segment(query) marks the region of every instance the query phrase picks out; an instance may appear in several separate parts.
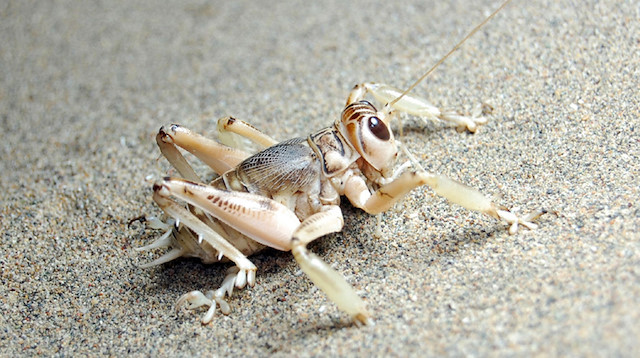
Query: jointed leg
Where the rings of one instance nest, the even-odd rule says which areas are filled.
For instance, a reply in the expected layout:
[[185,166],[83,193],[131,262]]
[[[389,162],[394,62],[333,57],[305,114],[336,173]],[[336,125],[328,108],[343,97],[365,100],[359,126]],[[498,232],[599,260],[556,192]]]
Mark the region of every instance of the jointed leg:
[[[441,120],[455,124],[459,131],[467,130],[471,132],[475,132],[478,125],[486,124],[487,118],[480,116],[464,116],[452,111],[445,111],[431,104],[425,99],[408,93],[392,106],[393,109],[431,120]],[[347,105],[363,99],[367,93],[371,93],[376,99],[382,103],[388,104],[400,96],[402,91],[389,85],[372,83],[363,83],[355,86],[348,99]]]
[[170,199],[169,196],[176,197],[212,215],[247,236],[266,245],[283,250],[291,250],[305,273],[344,311],[360,322],[365,323],[369,322],[369,315],[363,302],[341,275],[306,249],[306,244],[329,233],[340,231],[343,226],[342,212],[338,206],[331,206],[309,217],[300,223],[294,213],[276,201],[253,194],[221,191],[211,187],[178,179],[166,178],[154,186],[154,199],[165,212],[178,220],[195,232],[197,236],[237,264],[239,271],[230,273],[218,290],[204,294],[198,291],[189,292],[179,300],[178,305],[193,308],[203,305],[211,306],[203,320],[205,324],[212,319],[217,303],[223,313],[228,313],[229,309],[224,299],[225,293],[230,294],[234,287],[242,287],[246,283],[253,284],[255,277],[255,267],[232,245],[189,211]]
[[279,143],[278,141],[263,133],[249,123],[230,117],[225,117],[218,120],[217,128],[219,133],[219,138],[223,144],[236,148],[240,148],[242,147],[231,134],[237,134],[261,146],[261,150]]
[[342,212],[338,206],[332,206],[327,210],[313,215],[305,220],[295,232],[292,241],[291,251],[302,269],[313,282],[317,286],[322,289],[325,293],[340,309],[348,314],[358,323],[366,324],[371,323],[370,315],[363,300],[354,291],[341,274],[336,271],[314,254],[307,250],[306,244],[329,233],[341,231],[343,224]]
[[[255,283],[256,267],[235,247],[221,235],[203,222],[189,210],[171,199],[169,188],[163,185],[155,185],[153,198],[160,207],[170,216],[176,219],[176,223],[181,223],[194,232],[200,242],[204,241],[218,252],[218,258],[227,257],[237,265],[228,272],[219,290],[208,292],[206,296],[199,291],[192,291],[182,296],[177,302],[176,311],[184,305],[191,309],[205,305],[210,307],[201,322],[205,325],[212,320],[216,309],[216,305],[220,307],[222,313],[227,314],[231,311],[229,306],[224,299],[226,295],[231,295],[234,287],[243,288],[247,283],[252,287]],[[185,247],[171,251],[181,250],[180,254],[189,255]]]
[[251,155],[244,151],[241,145],[234,140],[233,135],[237,134],[254,142],[264,148],[277,144],[277,141],[245,122],[229,117],[218,119],[219,138],[224,144],[197,134],[184,127],[175,124],[162,127],[156,137],[157,143],[162,153],[177,170],[183,178],[192,181],[201,181],[197,175],[175,146],[180,147],[190,152],[212,168],[217,174],[221,174],[235,167],[243,160]]
[[176,315],[183,306],[190,310],[207,305],[209,308],[201,320],[202,324],[208,324],[214,317],[216,310],[216,305],[219,307],[221,312],[226,315],[230,313],[231,309],[228,303],[224,299],[226,295],[230,297],[236,284],[235,283],[238,279],[238,275],[239,271],[238,267],[232,267],[227,270],[227,274],[220,287],[216,290],[208,290],[205,295],[200,291],[196,290],[186,293],[179,298],[176,304]]
[[[194,208],[193,197],[207,198],[207,204],[211,204],[212,194],[196,193],[197,189],[206,187],[198,184],[201,180],[179,150],[180,147],[192,153],[220,174],[232,169],[249,156],[246,152],[216,142],[178,125],[169,125],[161,128],[155,139],[162,153],[186,180],[165,180],[154,186],[154,200],[169,216],[175,219],[175,230],[172,224],[164,224],[155,218],[154,225],[168,231],[152,244],[142,248],[144,250],[160,247],[177,245],[172,250],[158,259],[144,266],[146,267],[160,264],[182,256],[196,256],[206,261],[219,261],[224,255],[238,266],[230,268],[220,288],[215,291],[209,291],[206,295],[199,291],[192,291],[182,296],[177,302],[176,310],[185,305],[191,309],[203,306],[210,307],[201,321],[205,324],[212,320],[217,305],[224,314],[230,313],[230,307],[224,299],[226,295],[231,295],[234,287],[242,288],[247,284],[254,286],[256,267],[234,246],[223,235],[227,235],[227,231],[200,208]],[[218,125],[222,138],[225,134],[236,133],[266,147],[275,144],[274,140],[246,123],[228,117],[218,120]],[[175,202],[170,196],[176,196],[176,190],[184,195],[188,194],[189,198],[180,197],[190,203],[186,207]],[[230,193],[223,197],[217,196],[221,202],[232,202],[239,199]],[[215,250],[213,254],[199,246],[204,241]],[[250,226],[255,223],[249,220],[243,223],[242,218],[238,218],[239,225]],[[292,228],[287,235],[286,245],[290,244]],[[290,211],[296,228],[300,222]],[[264,210],[267,206],[259,200],[255,202]],[[218,258],[210,257],[216,253]],[[274,210],[275,215],[282,214]],[[242,199],[243,193],[237,195]]]
[[421,185],[428,185],[439,195],[450,201],[468,209],[484,213],[497,219],[505,221],[510,225],[509,234],[517,233],[518,225],[522,225],[532,230],[538,226],[531,222],[540,215],[530,215],[520,218],[506,209],[500,208],[479,191],[442,175],[434,174],[423,171],[412,171],[403,173],[396,179],[378,189],[374,193],[370,193],[363,179],[358,176],[351,177],[346,184],[345,195],[354,205],[372,214],[376,214],[388,210],[400,199],[404,197],[408,192]]
[[235,167],[241,162],[249,156],[249,154],[237,149],[224,145],[193,132],[186,128],[179,125],[174,124],[169,126],[163,126],[157,135],[156,140],[161,151],[170,162],[179,172],[184,178],[193,181],[200,181],[191,167],[177,149],[176,146],[180,147],[190,152],[212,168],[218,174],[222,174]]
[[[196,233],[198,240],[207,242],[210,245],[218,252],[220,256],[225,256],[235,263],[250,278],[255,276],[256,267],[235,247],[231,244],[223,237],[202,221],[183,206],[169,198],[170,192],[166,187],[155,185],[153,198],[160,208],[171,217],[175,219],[177,223],[181,223],[189,228]],[[253,281],[253,278],[248,281]]]

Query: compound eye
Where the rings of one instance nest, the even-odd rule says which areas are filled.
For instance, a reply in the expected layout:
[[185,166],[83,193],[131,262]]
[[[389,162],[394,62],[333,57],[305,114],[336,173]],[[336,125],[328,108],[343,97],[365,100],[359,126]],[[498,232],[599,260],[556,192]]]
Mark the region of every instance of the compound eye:
[[386,141],[390,139],[390,133],[385,123],[378,118],[374,116],[373,117],[369,117],[368,122],[368,128],[377,138],[381,140]]

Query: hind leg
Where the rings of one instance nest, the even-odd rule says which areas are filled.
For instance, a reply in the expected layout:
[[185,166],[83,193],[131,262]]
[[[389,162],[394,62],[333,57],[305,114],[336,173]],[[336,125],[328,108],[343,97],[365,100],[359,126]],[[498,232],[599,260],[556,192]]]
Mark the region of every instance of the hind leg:
[[[210,306],[207,312],[202,319],[202,323],[207,324],[212,320],[218,306],[223,314],[230,314],[230,308],[224,296],[231,296],[234,288],[242,288],[246,285],[254,286],[255,282],[256,266],[224,236],[225,230],[214,220],[208,224],[203,222],[209,218],[203,215],[197,216],[189,209],[172,199],[169,182],[165,181],[155,185],[153,199],[164,212],[176,220],[176,227],[183,225],[177,235],[181,236],[175,239],[180,241],[180,247],[176,248],[150,264],[161,263],[182,256],[196,256],[206,261],[220,261],[224,256],[237,265],[229,270],[221,286],[215,291],[209,291],[206,295],[199,291],[192,291],[182,296],[176,303],[176,312],[184,305],[191,310],[203,306]],[[209,250],[203,250],[205,243]]]

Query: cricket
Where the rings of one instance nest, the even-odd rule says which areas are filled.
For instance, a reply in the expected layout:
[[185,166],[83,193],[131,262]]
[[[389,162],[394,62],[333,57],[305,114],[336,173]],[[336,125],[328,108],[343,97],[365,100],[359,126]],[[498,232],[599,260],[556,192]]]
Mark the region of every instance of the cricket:
[[[255,285],[257,268],[248,257],[267,248],[291,252],[303,272],[343,312],[357,324],[373,324],[373,318],[364,301],[340,273],[306,248],[309,243],[329,234],[341,231],[344,224],[340,201],[343,196],[355,207],[374,215],[388,210],[413,189],[425,185],[442,197],[467,209],[483,213],[507,224],[509,233],[514,235],[520,227],[536,229],[535,220],[545,212],[540,210],[521,216],[494,203],[479,191],[442,175],[426,171],[402,143],[394,138],[390,122],[401,112],[428,120],[449,122],[459,130],[473,132],[488,120],[480,113],[466,115],[440,109],[410,92],[437,67],[511,1],[504,3],[466,36],[446,55],[405,91],[385,84],[363,83],[356,85],[349,94],[340,118],[328,127],[313,132],[307,136],[279,142],[243,121],[230,117],[218,119],[217,126],[220,142],[197,134],[178,124],[162,126],[155,139],[162,154],[180,176],[166,177],[153,183],[153,199],[167,217],[162,220],[151,216],[144,218],[150,228],[165,231],[156,241],[135,250],[142,251],[160,248],[170,248],[165,254],[141,267],[156,266],[181,257],[198,257],[203,263],[232,262],[219,288],[205,292],[194,290],[177,299],[176,312],[206,308],[200,322],[207,324],[213,321],[218,311],[226,315],[231,313],[230,298],[234,290]],[[209,183],[204,183],[184,157],[182,151],[190,152],[212,169],[218,176]],[[237,138],[244,138],[262,149],[256,153],[251,153]],[[380,105],[380,111],[368,99],[372,96]]]

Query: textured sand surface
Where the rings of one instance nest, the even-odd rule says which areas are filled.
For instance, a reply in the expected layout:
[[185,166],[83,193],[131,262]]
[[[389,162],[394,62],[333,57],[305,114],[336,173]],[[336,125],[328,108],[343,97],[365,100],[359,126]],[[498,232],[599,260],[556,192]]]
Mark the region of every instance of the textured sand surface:
[[[499,3],[492,1],[328,2],[285,1],[261,6],[252,1],[129,2],[7,1],[0,4],[0,120],[3,128],[0,149],[0,219],[2,230],[0,316],[0,354],[183,356],[250,355],[433,356],[528,356],[533,355],[630,356],[640,342],[640,232],[639,186],[640,168],[640,5],[633,1],[515,1],[414,91],[441,106],[469,111],[483,100],[495,106],[489,123],[474,135],[406,116],[403,141],[428,170],[440,172],[482,190],[503,205],[520,207],[521,213],[543,207],[559,214],[542,217],[539,229],[508,236],[504,224],[450,205],[423,187],[383,216],[382,238],[375,238],[376,218],[344,204],[345,230],[310,245],[311,249],[345,275],[367,301],[377,325],[357,328],[301,274],[290,254],[271,251],[251,258],[258,267],[257,286],[234,293],[231,316],[218,316],[209,327],[198,323],[202,311],[173,314],[175,300],[186,291],[218,287],[227,266],[206,266],[194,260],[180,260],[152,269],[137,268],[163,252],[135,253],[132,248],[150,243],[158,233],[127,221],[143,214],[161,214],[152,202],[149,175],[162,176],[171,169],[155,147],[154,136],[161,124],[176,123],[215,137],[215,119],[227,115],[246,120],[279,139],[302,135],[331,124],[340,113],[350,87],[367,80],[405,87],[445,53]],[[212,173],[199,164],[196,171],[210,179]]]

